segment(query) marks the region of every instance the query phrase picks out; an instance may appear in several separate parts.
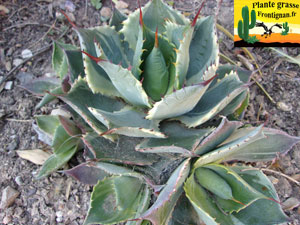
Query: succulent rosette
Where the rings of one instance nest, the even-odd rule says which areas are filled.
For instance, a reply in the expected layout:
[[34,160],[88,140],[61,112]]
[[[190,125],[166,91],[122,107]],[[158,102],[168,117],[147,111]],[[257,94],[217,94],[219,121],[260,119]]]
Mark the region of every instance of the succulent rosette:
[[42,78],[25,85],[25,88],[35,93],[42,94],[47,91],[37,108],[41,107],[55,98],[59,98],[65,104],[62,108],[65,112],[58,115],[37,115],[35,128],[41,139],[52,146],[53,154],[45,163],[38,174],[39,179],[61,168],[80,150],[84,149],[85,162],[64,172],[86,184],[95,185],[92,193],[90,207],[85,224],[115,224],[119,223],[164,225],[169,224],[198,224],[202,221],[207,224],[274,224],[286,221],[287,217],[280,207],[279,200],[273,185],[262,172],[252,167],[243,165],[224,165],[224,162],[235,160],[250,162],[273,160],[279,152],[286,152],[300,140],[283,132],[261,126],[257,127],[246,126],[240,122],[227,119],[239,118],[248,104],[249,80],[251,72],[229,65],[219,65],[219,50],[213,16],[198,18],[200,10],[192,22],[160,0],[152,0],[142,8],[138,9],[127,17],[115,9],[109,25],[85,29],[73,25],[80,41],[80,49],[74,46],[58,42],[54,43],[53,66],[59,77],[50,79]]

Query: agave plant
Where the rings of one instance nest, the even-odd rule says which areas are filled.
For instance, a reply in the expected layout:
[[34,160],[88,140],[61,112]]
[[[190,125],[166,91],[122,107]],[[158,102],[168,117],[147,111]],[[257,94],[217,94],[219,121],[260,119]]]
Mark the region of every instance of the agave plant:
[[280,207],[274,187],[263,173],[251,167],[242,165],[228,165],[223,162],[235,160],[248,162],[272,160],[276,157],[278,152],[286,152],[300,140],[280,131],[262,127],[248,127],[237,121],[231,121],[226,118],[239,118],[247,105],[250,72],[228,65],[219,65],[218,48],[214,16],[199,18],[200,9],[194,20],[190,21],[160,0],[153,0],[127,17],[115,9],[109,26],[84,29],[73,26],[80,40],[80,49],[74,46],[58,42],[54,43],[53,66],[60,79],[37,79],[24,87],[35,93],[42,94],[47,91],[37,108],[41,107],[57,97],[66,104],[61,108],[67,112],[56,115],[38,115],[34,126],[41,139],[52,146],[53,154],[44,164],[37,177],[42,178],[63,167],[83,147],[86,162],[64,172],[86,184],[95,185],[92,193],[90,208],[84,224],[115,224],[123,222],[129,224],[200,224],[200,220],[208,224],[269,224],[282,222],[288,220]]

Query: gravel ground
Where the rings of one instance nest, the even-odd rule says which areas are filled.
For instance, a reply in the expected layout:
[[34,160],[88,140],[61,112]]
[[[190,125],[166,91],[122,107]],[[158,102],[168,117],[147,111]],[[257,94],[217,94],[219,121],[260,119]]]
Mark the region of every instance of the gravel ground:
[[[51,50],[49,49],[21,66],[12,75],[6,83],[6,88],[0,86],[0,163],[0,196],[8,190],[14,200],[10,207],[0,211],[0,224],[16,224],[20,225],[31,224],[82,224],[87,212],[92,187],[81,184],[71,178],[57,172],[47,178],[35,181],[34,176],[40,167],[18,157],[15,150],[40,149],[46,150],[50,148],[37,140],[37,136],[31,125],[34,114],[46,114],[60,102],[54,102],[38,111],[34,112],[34,107],[40,99],[18,87],[27,79],[53,73],[51,66]],[[29,49],[34,53],[42,49],[60,34],[65,29],[70,26],[62,21],[55,21],[57,11],[67,5],[65,0],[40,0],[34,1],[26,0],[0,1],[0,5],[5,6],[10,12],[0,11],[0,76],[7,74],[22,58],[22,50]],[[255,125],[264,122],[267,114],[269,115],[268,126],[281,129],[292,135],[300,135],[299,111],[300,81],[299,67],[281,59],[267,49],[258,48],[250,49],[262,70],[263,76],[255,75],[257,80],[263,85],[276,102],[281,102],[281,108],[272,103],[256,85],[251,86],[251,101],[244,120]],[[285,156],[281,158],[274,164],[270,168],[300,181],[300,157],[299,144]],[[77,25],[83,27],[88,27],[102,24],[99,12],[88,3],[86,8],[85,1],[74,0],[75,11],[71,13]],[[293,182],[280,175],[272,173],[267,173],[277,189],[282,202],[288,200],[294,204],[299,203],[300,187]],[[233,0],[224,0],[218,17],[221,24],[232,32],[233,29]],[[223,33],[219,33],[221,52],[238,62],[237,54],[242,54],[240,48],[233,49],[233,43]],[[192,17],[200,4],[200,1],[179,0],[174,2],[174,6]],[[300,224],[300,208],[285,210],[292,220],[292,224]],[[79,41],[70,29],[64,37],[64,41],[75,44]],[[213,12],[215,2],[211,0],[207,2],[203,12],[207,16]],[[281,49],[291,55],[296,56],[300,54],[300,48]],[[129,12],[137,6],[136,1],[127,0]],[[109,1],[103,1],[104,6],[110,6]],[[257,166],[265,167],[271,164],[261,164]],[[55,28],[50,30],[53,23]]]

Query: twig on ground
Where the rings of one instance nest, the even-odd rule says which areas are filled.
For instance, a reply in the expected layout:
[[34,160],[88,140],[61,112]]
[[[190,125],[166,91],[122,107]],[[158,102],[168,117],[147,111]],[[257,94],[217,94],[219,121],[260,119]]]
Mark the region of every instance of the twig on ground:
[[31,123],[34,121],[32,120],[24,120],[9,118],[4,119],[11,122],[16,122],[27,123]]
[[219,56],[225,60],[225,61],[229,62],[229,63],[237,66],[237,63],[232,60],[224,54],[220,52],[219,55]]
[[[256,84],[264,93],[270,101],[274,104],[276,104],[276,103],[272,97],[270,95],[265,89],[255,78],[251,77],[251,78]],[[262,76],[262,73],[255,59],[251,53],[252,52],[249,52],[247,48],[242,48],[242,49],[250,58],[254,62],[257,69],[261,76]],[[218,24],[215,26],[227,36],[234,41],[234,36],[225,28],[219,24]]]
[[[46,51],[51,48],[52,44],[51,42],[50,44],[49,44],[42,48],[30,57],[25,60],[20,64],[17,66],[16,66],[6,74],[0,82],[0,87],[13,73],[23,65],[29,61],[33,58],[42,53]],[[67,30],[63,31],[61,35],[56,39],[54,40],[58,40],[66,34],[69,30],[70,29],[65,29]]]
[[89,0],[85,0],[85,9],[84,16],[86,19],[87,15],[88,1]]
[[263,102],[260,102],[259,108],[258,111],[256,121],[257,119],[257,124],[259,122],[260,114],[261,116],[261,111],[263,106]]
[[52,29],[55,29],[55,25],[57,21],[57,17],[54,22],[44,35],[38,40],[29,46],[28,49],[35,45],[44,39],[49,33]]
[[[52,28],[52,25],[47,24],[43,24],[35,22],[30,22],[26,23],[22,23],[13,25],[2,30],[5,31],[6,31],[13,28],[20,28],[31,25],[43,26]],[[60,30],[59,29],[54,27],[54,29]]]
[[8,20],[10,20],[16,13],[21,11],[22,10],[26,8],[28,8],[28,6],[24,6],[14,11],[7,19]]

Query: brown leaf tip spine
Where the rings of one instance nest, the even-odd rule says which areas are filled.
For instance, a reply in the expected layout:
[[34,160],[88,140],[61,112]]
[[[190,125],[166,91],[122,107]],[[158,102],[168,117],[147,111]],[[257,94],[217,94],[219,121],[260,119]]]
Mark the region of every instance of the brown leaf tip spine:
[[158,42],[158,27],[156,28],[155,39],[155,48],[158,48],[159,47]]
[[84,51],[80,51],[89,57],[90,58],[97,63],[101,61],[105,61],[106,60],[99,58],[101,57],[96,57],[91,55],[88,53]]
[[203,7],[206,0],[203,0],[203,1],[196,15],[191,24],[191,27],[194,27],[196,24],[196,22],[198,18]]
[[140,22],[139,20],[140,23],[141,28],[143,25],[144,25],[142,11],[140,1],[138,0],[138,2],[140,13]]
[[74,24],[76,23],[73,23],[67,14],[62,10],[59,11],[65,16],[68,21],[72,26],[72,27],[76,28],[78,27]]

